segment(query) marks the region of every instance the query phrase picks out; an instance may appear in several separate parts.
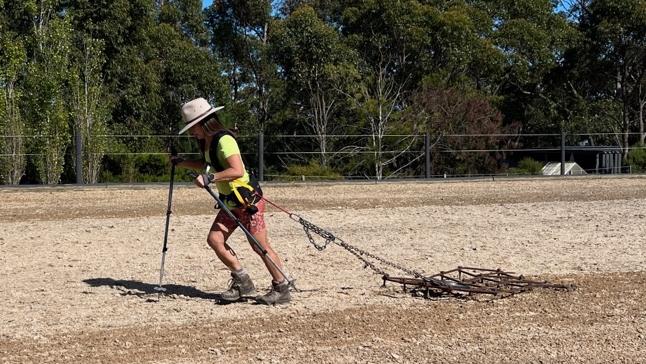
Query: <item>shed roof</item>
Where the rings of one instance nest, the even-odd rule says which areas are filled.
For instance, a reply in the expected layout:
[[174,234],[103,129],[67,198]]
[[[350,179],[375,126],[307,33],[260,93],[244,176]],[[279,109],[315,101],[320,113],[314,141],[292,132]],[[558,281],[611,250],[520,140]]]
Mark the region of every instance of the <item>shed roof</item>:
[[[542,169],[542,175],[561,175],[561,162],[548,162]],[[583,175],[588,173],[575,162],[565,162],[565,175]]]

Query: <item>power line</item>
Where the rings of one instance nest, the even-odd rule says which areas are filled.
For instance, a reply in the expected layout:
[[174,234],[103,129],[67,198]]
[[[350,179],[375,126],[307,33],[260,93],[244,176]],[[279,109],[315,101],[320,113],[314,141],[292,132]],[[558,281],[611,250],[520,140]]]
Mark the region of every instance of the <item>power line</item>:
[[[483,134],[478,133],[476,134],[441,134],[439,135],[431,134],[432,138],[443,137],[542,137],[560,137],[562,134],[552,133],[528,133],[512,134],[506,133]],[[324,134],[320,135],[312,134],[296,134],[292,135],[284,134],[263,134],[263,138],[317,138],[324,137],[329,138],[378,137],[377,135],[369,134]],[[108,137],[121,138],[193,138],[189,135],[165,134],[99,134],[94,136],[102,138]],[[642,135],[638,132],[630,132],[626,133],[613,131],[613,132],[575,133],[566,133],[565,136],[601,136],[634,135]],[[49,136],[43,135],[1,135],[0,138],[46,138]],[[404,138],[409,137],[420,138],[425,136],[423,133],[421,134],[385,134],[380,137],[399,137]],[[252,134],[250,135],[238,135],[237,138],[254,138],[259,136]]]

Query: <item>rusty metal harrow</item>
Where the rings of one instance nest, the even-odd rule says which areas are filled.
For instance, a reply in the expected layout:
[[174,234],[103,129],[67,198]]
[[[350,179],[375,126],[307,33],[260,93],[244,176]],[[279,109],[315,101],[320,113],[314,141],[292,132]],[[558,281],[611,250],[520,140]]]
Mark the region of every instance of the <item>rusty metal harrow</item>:
[[[301,225],[311,245],[320,251],[326,249],[328,245],[334,244],[344,249],[354,256],[363,263],[365,268],[370,268],[373,272],[382,276],[384,287],[387,281],[402,284],[405,291],[410,287],[413,294],[427,298],[456,297],[476,299],[482,295],[489,295],[495,298],[502,298],[537,288],[545,288],[568,291],[575,289],[574,285],[553,284],[545,281],[538,281],[527,279],[521,275],[516,275],[512,272],[506,272],[499,269],[490,269],[467,267],[459,267],[455,269],[430,276],[425,276],[423,272],[405,267],[348,243],[326,230],[316,225],[296,214],[290,212],[263,197],[263,199],[275,207],[289,215],[290,218]],[[391,276],[385,271],[386,267],[391,270],[401,271],[411,277],[397,277]],[[316,242],[315,235],[323,238],[323,242]]]
[[489,295],[495,298],[502,298],[531,290],[535,288],[544,288],[569,291],[575,289],[575,285],[554,284],[544,281],[539,281],[528,279],[521,275],[516,275],[512,272],[506,272],[499,269],[490,269],[467,267],[458,267],[458,268],[426,277],[417,278],[382,276],[384,287],[387,281],[401,284],[406,292],[410,287],[410,292],[414,295],[426,298],[457,297],[471,299],[476,299],[482,295]]

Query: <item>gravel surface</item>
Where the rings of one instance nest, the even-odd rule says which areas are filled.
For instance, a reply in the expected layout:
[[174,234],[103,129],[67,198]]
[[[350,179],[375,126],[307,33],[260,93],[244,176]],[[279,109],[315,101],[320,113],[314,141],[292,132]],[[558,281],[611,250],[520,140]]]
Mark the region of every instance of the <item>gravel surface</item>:
[[[0,308],[0,363],[51,362],[96,363],[150,362],[161,363],[264,362],[310,363],[385,362],[478,362],[642,362],[646,356],[646,227],[646,178],[621,178],[524,179],[487,181],[324,184],[266,184],[266,198],[330,231],[347,242],[402,265],[432,274],[461,265],[503,269],[558,283],[577,284],[573,292],[538,290],[504,299],[477,302],[454,299],[428,300],[412,297],[394,283],[381,288],[381,278],[336,244],[319,253],[309,245],[300,225],[273,207],[266,215],[271,240],[300,288],[289,305],[268,308],[248,302],[225,305],[216,304],[217,293],[226,288],[229,275],[204,241],[215,211],[207,193],[186,184],[175,189],[164,282],[169,292],[163,295],[156,294],[168,194],[167,185],[145,186],[7,188],[0,190],[0,293],[5,302]],[[269,287],[269,275],[240,232],[233,234],[231,243],[259,288]]]

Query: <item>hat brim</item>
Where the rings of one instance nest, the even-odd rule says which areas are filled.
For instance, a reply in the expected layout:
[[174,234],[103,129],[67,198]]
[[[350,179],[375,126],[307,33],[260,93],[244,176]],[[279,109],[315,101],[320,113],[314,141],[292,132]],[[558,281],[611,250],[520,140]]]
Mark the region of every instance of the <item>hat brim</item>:
[[184,133],[188,130],[202,121],[206,119],[218,111],[219,111],[224,108],[224,106],[221,106],[213,108],[213,110],[205,115],[198,118],[192,121],[185,126],[178,134],[179,135],[183,134]]

